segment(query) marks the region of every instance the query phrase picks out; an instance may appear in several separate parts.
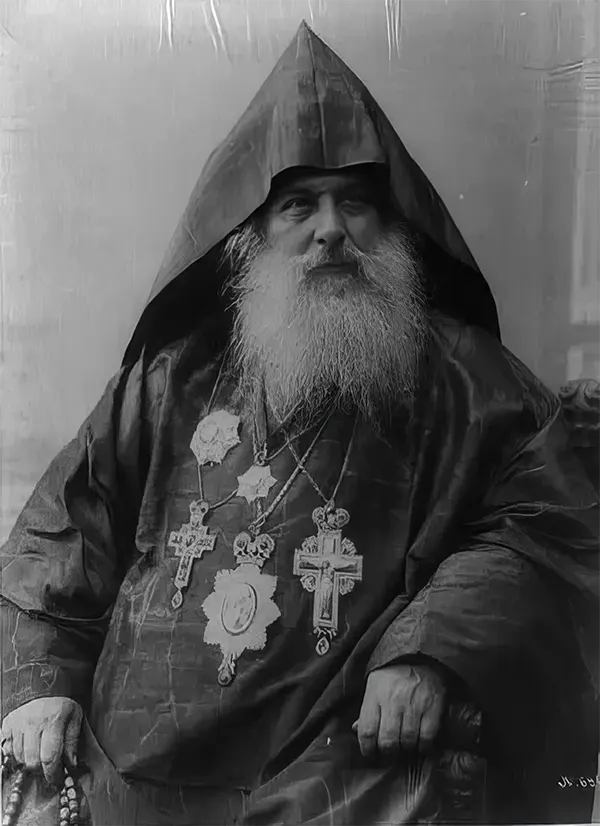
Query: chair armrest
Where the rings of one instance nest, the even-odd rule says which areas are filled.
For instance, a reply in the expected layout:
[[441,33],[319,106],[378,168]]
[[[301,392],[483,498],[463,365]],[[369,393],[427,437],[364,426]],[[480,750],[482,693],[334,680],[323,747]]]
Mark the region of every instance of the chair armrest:
[[593,379],[583,379],[569,382],[560,388],[558,395],[565,417],[570,429],[570,433],[573,443],[583,446],[597,445],[600,431],[600,382]]
[[472,702],[450,702],[444,721],[439,741],[439,751],[436,759],[433,779],[438,801],[438,811],[433,822],[442,823],[483,823],[487,764],[482,745],[482,713]]

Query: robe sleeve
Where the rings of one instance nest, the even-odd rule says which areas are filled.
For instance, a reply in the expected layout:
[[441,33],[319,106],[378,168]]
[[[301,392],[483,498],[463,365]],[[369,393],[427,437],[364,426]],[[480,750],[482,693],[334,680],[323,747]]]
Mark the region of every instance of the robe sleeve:
[[597,686],[598,662],[598,499],[577,459],[571,454],[560,410],[556,410],[540,431],[527,438],[499,471],[476,514],[462,525],[459,541],[385,632],[368,665],[369,671],[406,658],[429,657],[458,676],[502,740],[524,745],[523,732],[530,731],[532,744],[547,736],[548,721],[557,715],[576,711],[566,707],[583,684]]
[[143,397],[142,369],[139,363],[132,368],[124,368],[110,381],[102,398],[75,437],[52,462],[24,508],[2,551],[2,584],[1,591],[3,671],[2,680],[2,716],[34,698],[64,695],[86,705],[96,662],[102,647],[112,608],[131,555],[143,481],[144,457],[139,454],[143,443],[140,411]]

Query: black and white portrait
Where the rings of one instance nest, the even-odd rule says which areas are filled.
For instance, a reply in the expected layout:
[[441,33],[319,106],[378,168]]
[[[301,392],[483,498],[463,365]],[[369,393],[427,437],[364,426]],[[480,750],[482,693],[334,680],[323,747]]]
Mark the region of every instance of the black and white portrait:
[[10,0],[2,10],[2,303],[1,448],[2,798],[4,826],[385,826],[420,823],[589,824],[598,811],[599,484],[600,480],[599,66],[598,0]]

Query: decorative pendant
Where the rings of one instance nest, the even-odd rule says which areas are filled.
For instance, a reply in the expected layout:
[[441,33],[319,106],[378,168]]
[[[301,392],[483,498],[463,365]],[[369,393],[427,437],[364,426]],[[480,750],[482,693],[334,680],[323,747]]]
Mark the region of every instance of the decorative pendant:
[[195,455],[199,465],[220,463],[230,449],[240,443],[239,432],[240,417],[232,414],[225,410],[219,410],[211,413],[200,421],[193,436],[190,446]]
[[317,535],[305,539],[300,549],[295,549],[293,573],[299,576],[302,586],[308,591],[314,594],[313,629],[318,638],[315,648],[319,655],[325,655],[330,649],[330,641],[338,632],[338,614],[339,594],[345,595],[352,591],[356,582],[362,580],[363,557],[359,555],[353,542],[347,538],[342,538],[342,528],[349,523],[350,517],[347,511],[342,509],[327,509],[320,507],[313,511],[312,518],[318,529]]
[[250,503],[259,498],[265,498],[277,481],[272,475],[269,465],[252,465],[247,472],[237,478],[239,485],[237,495],[241,497],[245,497],[248,503]]
[[182,605],[183,599],[182,590],[188,585],[194,560],[201,558],[204,552],[213,550],[216,542],[216,535],[209,533],[208,527],[203,524],[210,507],[205,501],[193,501],[190,505],[190,520],[182,526],[180,530],[171,532],[168,545],[175,548],[175,556],[180,557],[180,562],[174,580],[174,584],[177,590],[171,601],[172,607],[176,610]]
[[280,616],[280,610],[271,598],[275,590],[277,580],[276,576],[261,573],[261,569],[275,548],[275,542],[268,534],[262,534],[253,539],[249,533],[244,532],[235,537],[233,549],[238,566],[232,570],[221,570],[216,574],[214,590],[203,603],[202,607],[209,621],[205,629],[204,642],[220,646],[223,658],[218,670],[218,683],[223,686],[230,685],[234,679],[237,660],[245,650],[260,650],[266,646],[266,628]]

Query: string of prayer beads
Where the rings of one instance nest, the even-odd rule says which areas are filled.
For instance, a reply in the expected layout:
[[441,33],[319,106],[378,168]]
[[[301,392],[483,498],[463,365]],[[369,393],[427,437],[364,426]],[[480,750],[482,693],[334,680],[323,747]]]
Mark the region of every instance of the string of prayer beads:
[[[83,826],[83,821],[81,817],[81,799],[78,795],[76,783],[69,770],[64,768],[64,780],[59,793],[59,803],[58,826]],[[23,803],[23,789],[26,773],[23,767],[19,766],[13,771],[8,800],[3,812],[2,826],[16,826]],[[4,754],[2,760],[2,775],[3,783],[11,774],[11,762],[9,756]]]

